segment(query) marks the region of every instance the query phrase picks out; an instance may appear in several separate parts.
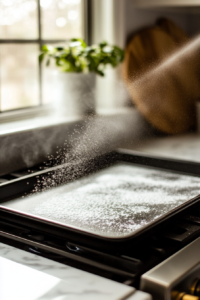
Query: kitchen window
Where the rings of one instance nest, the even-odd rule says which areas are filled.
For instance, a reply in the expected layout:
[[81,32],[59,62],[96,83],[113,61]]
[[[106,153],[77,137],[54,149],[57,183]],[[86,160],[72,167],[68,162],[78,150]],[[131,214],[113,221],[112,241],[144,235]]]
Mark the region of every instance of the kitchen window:
[[86,34],[87,28],[86,24],[87,20],[86,14],[87,6],[86,0],[0,0],[0,116],[9,111],[25,108],[39,107],[51,101],[51,94],[48,88],[50,83],[49,74],[52,74],[52,69],[39,65],[38,58],[40,47],[44,44],[55,44],[64,43],[73,37],[82,37],[88,39]]

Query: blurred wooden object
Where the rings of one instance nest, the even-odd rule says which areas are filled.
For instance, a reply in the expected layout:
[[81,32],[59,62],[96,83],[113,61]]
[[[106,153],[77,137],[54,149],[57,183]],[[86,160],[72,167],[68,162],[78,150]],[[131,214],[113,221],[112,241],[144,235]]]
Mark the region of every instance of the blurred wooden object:
[[195,103],[200,95],[200,57],[199,52],[200,38],[194,41],[190,41],[186,34],[175,24],[171,21],[166,19],[160,19],[155,26],[144,29],[134,35],[131,41],[126,48],[123,75],[125,81],[132,99],[136,106],[149,122],[157,129],[169,134],[174,134],[184,132],[194,127],[196,122],[195,113]]
[[165,31],[168,35],[170,35],[177,44],[179,47],[182,43],[183,44],[188,41],[189,41],[189,38],[185,32],[180,28],[172,21],[165,18],[160,18],[156,23],[159,27]]

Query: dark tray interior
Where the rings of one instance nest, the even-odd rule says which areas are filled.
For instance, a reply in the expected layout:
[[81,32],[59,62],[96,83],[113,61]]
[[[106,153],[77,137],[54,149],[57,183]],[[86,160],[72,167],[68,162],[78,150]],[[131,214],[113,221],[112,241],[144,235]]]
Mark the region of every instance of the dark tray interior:
[[[46,222],[4,209],[0,209],[0,238],[1,242],[50,259],[120,282],[125,282],[138,288],[141,275],[195,239],[200,236],[200,207],[199,198],[197,197],[152,224],[132,237],[120,240],[116,240],[104,239],[93,235],[80,232],[71,228],[67,228]],[[134,165],[152,167],[156,169],[169,170],[179,174],[188,174],[194,176],[195,178],[200,176],[200,164],[182,161],[162,159],[155,157],[146,156],[132,151],[119,150],[115,152],[107,154],[92,160],[89,169],[78,176],[75,180],[100,170],[121,162],[133,163]],[[50,172],[54,172],[57,167],[12,180],[7,183],[0,185],[0,203],[14,199],[30,192],[34,187],[38,179]]]
[[[85,245],[89,245],[97,243],[100,244],[100,248],[104,247],[108,248],[117,245],[120,247],[124,247],[145,235],[150,231],[155,230],[162,223],[164,227],[168,220],[175,217],[199,202],[199,196],[189,199],[183,204],[165,214],[133,234],[123,239],[108,238],[92,234],[92,233],[81,231],[71,227],[67,227],[55,222],[51,222],[45,219],[37,218],[11,210],[2,207],[0,210],[0,216],[3,218],[9,219],[18,223],[30,225],[37,229],[39,228],[47,232],[54,232],[56,235],[69,238],[69,240],[73,241],[77,240],[82,241]],[[120,151],[113,152],[94,159],[89,162],[90,168],[83,172],[78,174],[77,179],[85,176],[120,162],[126,162],[131,164],[169,170],[175,172],[183,174],[188,174],[197,177],[200,175],[199,169],[199,164],[174,160],[161,159],[154,157],[149,157],[130,151],[118,150]],[[11,181],[0,186],[0,201],[1,203],[29,193],[34,187],[38,179],[64,166],[59,166],[57,167],[42,171],[17,179]],[[70,174],[68,179],[66,177],[66,183],[70,181]]]

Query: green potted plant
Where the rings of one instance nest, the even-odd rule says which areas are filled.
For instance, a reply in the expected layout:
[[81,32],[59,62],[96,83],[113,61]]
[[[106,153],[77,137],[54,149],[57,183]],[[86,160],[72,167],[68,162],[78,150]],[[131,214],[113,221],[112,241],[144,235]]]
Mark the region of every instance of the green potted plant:
[[68,114],[75,114],[82,115],[94,111],[95,77],[94,75],[105,76],[106,67],[109,65],[114,68],[122,62],[124,57],[124,51],[118,47],[109,45],[107,42],[103,42],[96,45],[88,46],[84,40],[72,38],[67,46],[59,47],[55,47],[51,45],[43,45],[39,57],[40,62],[46,61],[46,66],[50,66],[52,59],[62,75],[64,72],[65,76],[57,74],[57,87],[55,87],[55,101],[59,102],[59,106],[64,110],[68,111]]

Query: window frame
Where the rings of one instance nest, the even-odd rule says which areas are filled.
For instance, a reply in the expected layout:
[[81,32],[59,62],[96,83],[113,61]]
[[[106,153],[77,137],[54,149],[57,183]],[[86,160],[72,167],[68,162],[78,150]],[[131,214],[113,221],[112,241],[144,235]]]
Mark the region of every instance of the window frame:
[[[43,104],[42,89],[42,64],[38,62],[38,69],[39,75],[38,73],[39,83],[38,81],[39,87],[39,104],[36,106],[25,107],[4,111],[0,111],[0,121],[6,122],[11,121],[17,119],[25,119],[41,115],[48,115],[51,110],[48,104]],[[40,0],[37,0],[37,23],[38,39],[0,39],[0,46],[3,44],[38,44],[38,50],[41,49],[42,45],[45,44],[61,43],[65,43],[68,41],[65,39],[42,39],[41,9]],[[90,15],[90,10],[91,0],[81,0],[82,7],[81,12],[82,10],[82,18],[83,22],[82,31],[82,35],[86,41],[86,42],[90,42],[90,34],[89,29],[90,19],[89,21]],[[1,94],[0,96],[0,105],[1,103]],[[1,85],[1,78],[0,80],[0,87]]]

